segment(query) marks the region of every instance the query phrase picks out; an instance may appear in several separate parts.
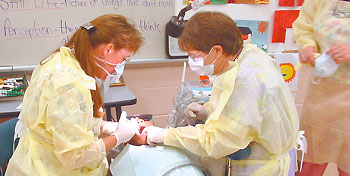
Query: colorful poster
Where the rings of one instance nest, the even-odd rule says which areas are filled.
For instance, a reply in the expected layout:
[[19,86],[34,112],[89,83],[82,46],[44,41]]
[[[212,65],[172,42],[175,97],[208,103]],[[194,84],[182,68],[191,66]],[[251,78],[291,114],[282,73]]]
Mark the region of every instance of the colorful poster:
[[293,93],[296,93],[298,86],[298,80],[299,74],[297,69],[296,71],[296,67],[299,62],[299,58],[298,53],[276,53],[274,56],[275,59],[280,66],[281,70],[281,73],[285,81]]
[[251,32],[251,43],[255,44],[256,45],[260,48],[267,52],[268,38],[268,32],[269,22],[267,21],[248,20],[234,20],[237,26],[238,27],[243,28],[241,27],[248,28],[249,28]]
[[236,3],[239,4],[269,4],[269,0],[236,0]]
[[[269,4],[269,0],[209,0],[204,4],[228,4],[226,3],[233,4]],[[185,5],[187,5],[193,2],[195,0],[185,0],[183,1]]]
[[227,0],[210,0],[210,4],[227,4]]

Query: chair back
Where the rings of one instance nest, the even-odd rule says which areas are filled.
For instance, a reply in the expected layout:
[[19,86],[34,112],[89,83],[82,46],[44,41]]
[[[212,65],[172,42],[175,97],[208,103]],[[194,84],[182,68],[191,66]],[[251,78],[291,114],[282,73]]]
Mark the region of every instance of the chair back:
[[18,120],[18,118],[14,118],[6,121],[2,123],[0,123],[0,167],[5,165],[6,164],[7,164],[13,153],[13,145],[14,129]]

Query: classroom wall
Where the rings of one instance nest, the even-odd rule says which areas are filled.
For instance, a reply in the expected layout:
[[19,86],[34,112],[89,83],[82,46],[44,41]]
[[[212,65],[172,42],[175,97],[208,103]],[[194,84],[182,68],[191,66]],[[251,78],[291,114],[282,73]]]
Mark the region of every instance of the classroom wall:
[[[182,62],[175,64],[155,67],[149,66],[148,67],[132,66],[126,67],[123,77],[126,84],[132,91],[135,95],[137,97],[137,101],[136,105],[128,106],[121,108],[129,113],[127,114],[133,115],[147,113],[153,114],[157,116],[160,115],[167,115],[170,111],[173,105],[173,100],[176,95],[179,84],[180,86],[181,80],[183,67]],[[295,96],[295,101],[299,115],[300,116],[302,105],[304,101],[307,86],[309,82],[309,78],[311,74],[311,67],[303,66],[299,73],[299,77],[298,88],[296,92],[292,92]],[[185,80],[199,80],[199,76],[198,76],[191,70],[187,66],[186,72],[186,76]]]
[[[130,88],[137,98],[137,102],[136,105],[128,106],[121,108],[127,111],[127,113],[131,115],[148,113],[156,115],[164,115],[169,114],[173,105],[173,100],[176,95],[178,87],[181,83],[183,68],[183,60],[175,63],[159,65],[155,67],[150,64],[150,66],[144,67],[137,65],[131,65],[127,66],[123,75],[124,80],[129,88]],[[187,67],[185,80],[199,80],[199,76],[198,76]]]
[[[277,52],[285,50],[292,50],[297,49],[294,40],[291,27],[286,29],[286,38],[285,43],[272,43],[273,22],[274,14],[276,10],[297,10],[301,7],[278,7],[279,0],[270,0],[269,4],[252,5],[244,4],[237,4],[215,5],[205,5],[200,8],[196,11],[191,10],[186,13],[185,19],[189,19],[192,15],[198,11],[218,11],[222,12],[226,14],[235,20],[254,20],[269,21],[268,49],[268,52]],[[184,6],[182,0],[175,0],[175,9],[176,15]]]

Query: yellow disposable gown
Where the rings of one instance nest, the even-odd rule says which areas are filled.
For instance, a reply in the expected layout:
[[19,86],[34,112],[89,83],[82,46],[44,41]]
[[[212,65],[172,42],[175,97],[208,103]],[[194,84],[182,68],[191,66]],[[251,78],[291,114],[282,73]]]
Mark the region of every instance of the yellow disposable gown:
[[254,45],[247,44],[235,62],[230,62],[230,69],[223,73],[217,76],[214,82],[212,94],[210,101],[204,105],[209,110],[209,117],[204,124],[198,124],[194,127],[190,126],[175,128],[170,128],[168,133],[165,138],[164,144],[184,148],[197,155],[201,156],[201,163],[210,170],[213,175],[218,176],[224,175],[226,156],[239,150],[245,148],[249,145],[252,150],[250,157],[244,160],[238,161],[231,160],[232,175],[278,176],[288,174],[290,163],[290,159],[288,151],[296,147],[296,143],[298,130],[298,120],[297,113],[292,94],[285,83],[278,65],[272,58]]
[[[342,62],[339,66],[335,74],[328,78],[322,78],[320,84],[316,85],[310,82],[303,106],[300,122],[300,129],[304,130],[308,145],[308,150],[303,161],[311,162],[319,164],[333,162],[340,168],[350,174],[350,119],[350,62]],[[334,15],[333,12],[341,12],[350,13],[350,2],[334,0],[305,0],[299,16],[293,25],[293,30],[296,41],[300,49],[309,46],[313,46],[317,48],[320,53],[322,53],[335,44],[350,44],[350,18],[340,18]]]
[[90,89],[95,89],[95,82],[94,78],[87,76],[81,68],[78,62],[73,56],[69,48],[61,47],[59,52],[55,53],[46,59],[46,63],[37,67],[34,71],[28,88],[24,96],[23,107],[21,114],[21,119],[28,131],[21,139],[8,165],[6,176],[59,176],[106,175],[108,168],[106,157],[106,150],[103,140],[97,138],[99,131],[100,118],[93,118],[93,104]]

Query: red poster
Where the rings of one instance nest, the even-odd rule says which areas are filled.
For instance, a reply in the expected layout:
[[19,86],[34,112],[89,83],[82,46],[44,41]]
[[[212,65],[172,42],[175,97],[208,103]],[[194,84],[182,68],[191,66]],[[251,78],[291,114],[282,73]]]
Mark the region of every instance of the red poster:
[[279,0],[279,6],[281,6],[294,7],[295,5],[295,0]]
[[305,0],[298,0],[298,6],[302,6],[302,5],[304,1]]
[[291,28],[294,21],[295,21],[299,14],[299,10],[278,10],[280,11],[275,11],[274,22],[273,30],[272,43],[284,43],[285,41],[286,28]]

